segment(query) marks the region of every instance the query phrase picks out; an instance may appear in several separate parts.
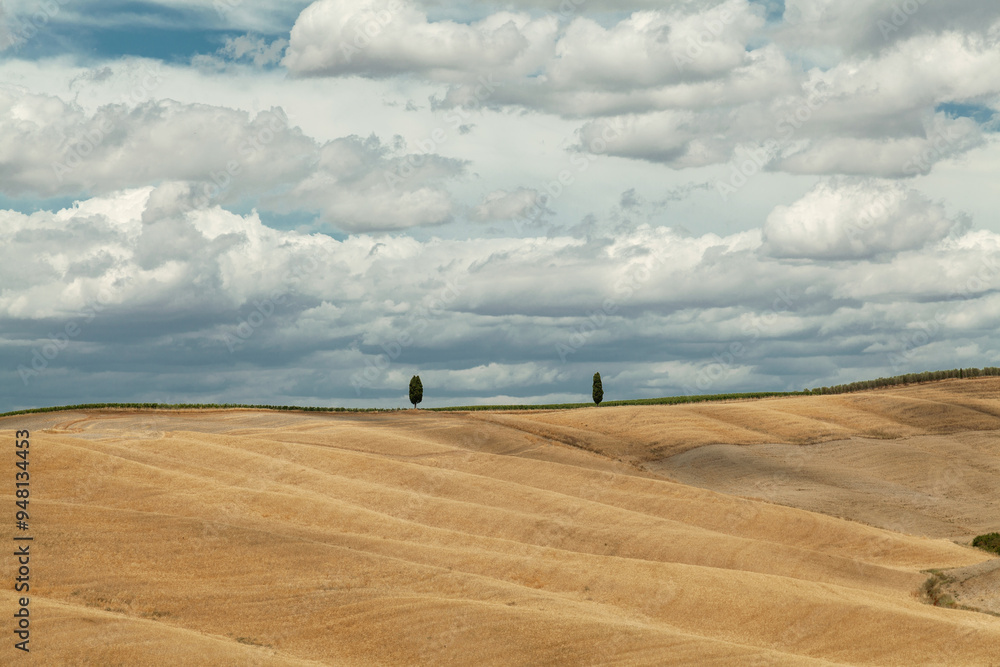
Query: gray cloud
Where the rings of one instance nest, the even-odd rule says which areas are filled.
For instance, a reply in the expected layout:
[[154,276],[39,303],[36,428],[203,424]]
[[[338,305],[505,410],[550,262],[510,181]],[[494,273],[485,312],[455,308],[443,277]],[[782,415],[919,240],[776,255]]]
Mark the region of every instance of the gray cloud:
[[496,94],[496,102],[567,109],[582,102],[589,109],[623,103],[623,96],[668,85],[719,78],[747,64],[746,42],[763,24],[762,12],[742,0],[729,0],[714,6],[692,3],[676,5],[671,9],[636,13],[607,28],[590,18],[572,13],[561,17],[568,20],[561,27],[559,12],[533,19],[528,13],[497,12],[472,23],[430,19],[415,5],[394,0],[381,0],[361,6],[342,0],[319,0],[303,12],[293,31],[284,63],[292,73],[302,76],[385,76],[416,74],[457,86],[446,100],[460,100],[464,86],[477,86],[485,78],[502,80],[504,89]]
[[[1000,306],[1000,234],[973,228],[952,206],[993,210],[988,177],[996,165],[995,120],[1000,92],[997,9],[986,2],[925,3],[883,37],[877,20],[892,4],[812,1],[571,2],[517,0],[502,10],[490,3],[363,4],[322,0],[303,10],[290,34],[267,32],[267,17],[290,14],[270,0],[246,1],[212,20],[236,34],[217,54],[170,66],[172,81],[143,83],[147,61],[98,59],[88,71],[67,61],[5,61],[0,89],[0,194],[12,209],[0,212],[0,368],[5,373],[0,408],[102,400],[213,401],[404,406],[408,376],[422,374],[428,404],[585,400],[593,371],[601,371],[609,398],[807,387],[940,367],[998,365]],[[720,204],[704,193],[750,160],[756,180]],[[261,220],[315,216],[346,236],[277,230]],[[186,0],[158,2],[179,12],[144,18],[146,28],[169,27],[207,10]],[[59,19],[97,26],[103,18],[71,13]],[[127,81],[140,95],[108,101]],[[36,198],[78,198],[64,209]],[[531,215],[547,190],[545,216]],[[482,224],[528,218],[533,225]],[[138,25],[117,13],[109,24]]]
[[498,221],[513,220],[532,216],[533,219],[537,219],[538,215],[535,211],[551,214],[540,202],[541,193],[535,189],[525,188],[520,188],[512,191],[498,190],[488,194],[472,213],[473,218],[480,221]]
[[[361,10],[343,0],[320,0],[303,13],[296,25],[284,63],[293,74],[308,76],[416,76],[448,86],[439,106],[463,106],[473,101],[495,107],[516,106],[585,120],[579,134],[586,147],[608,122],[626,122],[630,130],[608,147],[607,154],[665,164],[678,169],[725,163],[735,158],[737,147],[775,143],[768,168],[798,174],[904,177],[928,173],[934,164],[983,144],[980,125],[972,119],[939,113],[940,106],[950,104],[994,104],[1000,93],[997,22],[1000,10],[983,2],[964,2],[958,12],[940,3],[902,3],[917,9],[893,20],[893,9],[875,1],[850,4],[808,0],[788,3],[784,21],[776,26],[766,22],[764,6],[744,0],[685,4],[635,12],[607,26],[576,12],[531,18],[528,14],[494,13],[472,24],[430,19],[417,6],[383,1]],[[822,68],[801,69],[802,49],[835,49]],[[877,28],[882,13],[895,29],[875,48],[869,33]],[[476,94],[488,82],[488,96]]]
[[496,70],[526,71],[534,67],[548,55],[557,24],[553,16],[534,21],[526,14],[497,13],[471,25],[452,21],[429,21],[425,13],[415,5],[399,0],[378,0],[362,5],[346,0],[320,0],[302,12],[291,33],[291,43],[283,62],[295,74],[311,76],[339,76],[355,74],[378,77],[410,72],[419,72],[437,76],[470,75],[474,78],[485,71]]
[[[436,402],[467,402],[499,397],[570,397],[596,362],[620,396],[826,384],[851,374],[909,370],[934,351],[939,366],[983,359],[1000,317],[1000,235],[958,227],[919,193],[882,183],[856,182],[821,186],[790,207],[776,209],[763,231],[727,235],[680,236],[667,229],[642,226],[616,236],[582,241],[571,238],[428,240],[391,236],[353,236],[345,240],[269,229],[256,218],[218,209],[183,211],[184,188],[140,189],[88,200],[67,211],[0,215],[0,231],[7,239],[0,262],[3,359],[16,391],[3,399],[7,407],[63,395],[54,386],[87,377],[88,396],[114,398],[133,388],[140,399],[264,400],[355,405],[400,403],[408,375],[422,372]],[[868,207],[876,212],[855,245],[846,227]],[[54,346],[70,322],[80,328],[62,350]],[[205,381],[183,383],[177,374],[196,367]],[[810,360],[840,355],[838,371]]]
[[229,204],[249,199],[275,210],[313,210],[337,228],[348,231],[383,230],[444,223],[452,218],[452,201],[442,183],[462,172],[463,162],[430,154],[408,154],[385,145],[377,138],[344,137],[321,145],[293,126],[282,109],[276,108],[253,115],[224,107],[151,100],[132,107],[124,104],[106,105],[91,114],[56,97],[34,94],[8,86],[0,86],[0,130],[6,139],[0,147],[0,190],[8,194],[53,196],[111,192],[123,188],[170,181],[188,182],[193,206]]
[[911,0],[889,3],[878,0],[858,0],[848,3],[831,0],[785,0],[784,24],[778,31],[777,39],[793,47],[814,50],[822,46],[832,47],[842,53],[876,53],[896,43],[917,36],[953,31],[963,33],[983,33],[1000,18],[1000,7],[988,0],[953,0],[949,2],[938,2],[934,0]]

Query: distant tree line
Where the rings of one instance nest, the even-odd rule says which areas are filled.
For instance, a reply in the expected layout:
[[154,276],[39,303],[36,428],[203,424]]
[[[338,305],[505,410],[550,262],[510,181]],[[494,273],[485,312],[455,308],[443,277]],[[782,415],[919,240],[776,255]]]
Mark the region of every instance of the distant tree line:
[[315,412],[348,412],[352,413],[361,412],[397,412],[400,408],[354,408],[332,407],[289,406],[259,404],[175,404],[153,403],[92,403],[84,404],[24,409],[0,413],[0,417],[65,411],[107,409],[122,410],[181,410],[236,409]]
[[[604,392],[599,372],[594,374],[592,389],[593,404],[611,406],[634,405],[658,405],[733,400],[749,400],[774,397],[849,393],[888,387],[944,380],[1000,376],[1000,367],[987,367],[982,369],[970,368],[923,372],[805,390],[801,392],[766,392],[722,394],[697,396],[683,396],[603,402]],[[354,408],[332,407],[287,406],[250,404],[172,404],[150,403],[96,403],[76,405],[25,409],[0,413],[0,417],[71,410],[108,409],[142,410],[227,409],[243,409],[314,412],[394,412],[398,408]],[[433,410],[450,411],[549,409],[566,409],[588,407],[588,403],[571,404],[529,405],[484,405],[432,408]],[[414,407],[423,400],[423,387],[419,376],[413,376],[410,381],[409,398]]]
[[847,384],[804,390],[808,394],[840,394],[901,385],[921,383],[955,378],[960,379],[993,376],[1000,376],[1000,368],[994,367],[979,368],[971,368],[913,373],[885,378],[879,378],[874,380],[860,381]]

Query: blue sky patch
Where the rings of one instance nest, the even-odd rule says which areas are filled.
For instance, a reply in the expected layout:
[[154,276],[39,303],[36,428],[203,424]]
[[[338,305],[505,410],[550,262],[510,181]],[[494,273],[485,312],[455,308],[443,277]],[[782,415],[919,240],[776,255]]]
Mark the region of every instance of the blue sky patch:
[[778,22],[782,21],[784,16],[785,6],[784,0],[750,0],[751,4],[755,4],[760,5],[766,9],[766,18],[769,23]]
[[936,108],[936,112],[942,112],[953,118],[965,117],[970,118],[980,124],[984,125],[989,123],[996,117],[996,111],[985,105],[975,104],[946,103],[940,105]]
[[[196,10],[172,8],[150,3],[136,2],[91,3],[82,8],[66,4],[51,14],[6,16],[8,31],[15,41],[15,47],[7,54],[30,60],[69,54],[95,59],[111,59],[126,56],[158,59],[168,62],[185,62],[195,55],[215,52],[226,40],[251,31],[245,20],[217,9],[210,3]],[[270,39],[287,36],[293,26],[298,11],[308,3],[290,3],[280,14],[269,17],[269,25],[255,26],[252,32]],[[241,3],[235,1],[234,13]]]

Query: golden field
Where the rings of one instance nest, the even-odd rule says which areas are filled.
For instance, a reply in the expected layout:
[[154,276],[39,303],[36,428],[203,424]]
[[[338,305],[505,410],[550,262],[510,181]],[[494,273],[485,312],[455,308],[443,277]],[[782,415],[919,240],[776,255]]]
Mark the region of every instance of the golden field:
[[[997,561],[967,544],[975,534],[1000,530],[996,480],[1000,469],[1000,378],[952,381],[854,394],[722,403],[526,412],[339,414],[248,411],[64,412],[0,418],[2,430],[31,429],[32,616],[30,657],[8,646],[0,651],[2,664],[75,665],[486,665],[591,664],[644,665],[1000,665],[1000,617],[977,611],[931,606],[919,593],[932,568],[957,572],[950,590],[962,605],[1000,613]],[[15,577],[13,557],[0,560],[7,582]],[[4,609],[15,610],[15,594],[7,585],[3,594]]]

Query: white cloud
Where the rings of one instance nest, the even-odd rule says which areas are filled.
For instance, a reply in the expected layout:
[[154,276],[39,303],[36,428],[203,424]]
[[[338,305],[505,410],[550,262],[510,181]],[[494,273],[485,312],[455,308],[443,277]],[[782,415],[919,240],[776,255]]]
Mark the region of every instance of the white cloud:
[[[775,2],[715,1],[609,3],[517,0],[505,6],[429,1],[382,13],[391,3],[317,2],[293,20],[304,4],[248,0],[217,14],[210,2],[156,0],[165,11],[138,18],[91,1],[65,8],[60,22],[110,29],[223,26],[231,37],[220,53],[162,63],[146,59],[63,56],[0,62],[0,197],[13,211],[0,211],[0,365],[12,373],[49,336],[96,304],[103,310],[45,372],[2,402],[48,404],[85,386],[90,398],[239,400],[386,405],[405,403],[405,381],[419,371],[435,401],[470,403],[532,397],[584,398],[596,365],[619,396],[811,386],[911,370],[895,365],[978,365],[997,349],[1000,230],[971,232],[952,206],[973,210],[978,224],[995,227],[997,143],[989,113],[1000,108],[1000,29],[995,2],[926,3],[885,39],[876,24],[887,3],[788,0],[785,23],[774,20]],[[713,185],[752,149],[775,140],[752,183],[722,202]],[[533,211],[545,192],[544,228],[495,224]],[[316,216],[348,238],[280,231],[261,222],[310,229]],[[42,197],[80,197],[79,205],[56,212]],[[380,364],[360,396],[350,380]],[[266,127],[279,108],[289,114],[283,128]],[[75,154],[78,166],[58,173],[53,166]],[[838,173],[891,180],[829,180]],[[929,339],[913,350],[914,331]],[[283,67],[273,67],[288,38]]]
[[[210,183],[227,179],[238,187],[226,191],[234,194],[263,187],[268,181],[300,178],[309,171],[316,150],[315,143],[290,126],[280,108],[251,117],[244,112],[206,105],[182,104],[168,100],[143,102],[134,107],[122,104],[104,105],[93,114],[53,96],[39,95],[7,86],[0,86],[0,129],[5,139],[0,150],[0,173],[4,173],[3,190],[11,194],[35,193],[47,196],[78,193],[82,191],[103,192],[165,180],[183,180]],[[239,179],[231,173],[231,162],[239,169]]]
[[258,67],[268,65],[277,64],[282,58],[285,50],[288,45],[288,41],[284,39],[269,41],[261,37],[247,34],[233,38],[227,38],[225,44],[219,51],[219,55],[235,60],[248,60]]
[[[644,108],[671,97],[671,86],[683,86],[707,80],[726,80],[745,94],[741,81],[748,79],[747,67],[771,65],[769,57],[747,52],[746,42],[763,24],[762,12],[745,0],[729,0],[716,6],[679,5],[667,10],[637,12],[607,29],[591,18],[569,14],[571,20],[561,27],[557,13],[533,19],[527,14],[498,12],[470,25],[447,20],[429,21],[426,14],[412,5],[383,0],[362,9],[346,0],[320,0],[303,12],[292,33],[284,64],[294,74],[302,76],[387,76],[413,74],[453,85],[441,102],[447,105],[467,104],[472,90],[486,82],[500,82],[489,93],[488,104],[516,104],[574,116]],[[767,94],[755,83],[757,97]],[[716,95],[722,86],[712,87]]]
[[865,181],[841,182],[821,183],[800,200],[789,206],[779,206],[769,216],[763,229],[764,250],[774,257],[829,260],[869,258],[888,253],[917,249],[942,240],[955,229],[962,229],[964,222],[949,219],[943,207],[929,200],[920,193],[897,183]]
[[426,14],[414,5],[400,0],[377,0],[363,6],[349,0],[319,0],[303,11],[291,32],[290,46],[283,62],[295,74],[313,76],[340,76],[356,74],[375,77],[414,72],[447,78],[457,75],[478,75],[494,71],[527,72],[541,63],[551,50],[557,23],[553,16],[533,20],[526,14],[501,12],[469,25],[447,20],[430,22]]
[[462,163],[432,155],[393,155],[375,136],[364,140],[357,137],[349,137],[326,143],[319,152],[317,168],[294,187],[286,199],[298,206],[315,207],[321,211],[325,219],[338,228],[349,232],[395,230],[424,225],[439,224],[451,220],[453,206],[450,196],[439,184],[462,171]]
[[228,204],[249,198],[277,210],[314,210],[336,228],[351,231],[395,229],[446,222],[452,217],[452,201],[441,183],[463,171],[462,162],[433,155],[411,155],[384,145],[378,138],[345,137],[321,145],[292,125],[280,107],[253,115],[225,107],[167,101],[146,101],[134,107],[122,104],[102,106],[93,114],[53,96],[33,94],[12,86],[0,86],[0,178],[0,191],[14,195],[74,195],[82,192],[101,193],[166,181],[185,181],[191,185],[194,206]]
[[537,190],[529,188],[519,188],[513,191],[498,190],[488,194],[474,210],[472,216],[475,220],[486,221],[492,221],[513,220],[523,218],[536,211],[549,212],[540,202],[539,198],[541,194]]
[[840,2],[836,0],[785,0],[785,25],[781,27],[778,37],[785,44],[816,53],[821,46],[832,47],[839,53],[876,52],[894,43],[918,35],[953,30],[969,32],[987,29],[1000,17],[1000,7],[988,0],[952,0],[946,3],[927,0],[887,3],[880,0],[855,0],[851,2]]
[[969,118],[949,119],[942,113],[924,123],[925,130],[910,136],[895,138],[883,137],[826,137],[813,139],[788,155],[774,162],[773,168],[792,173],[821,175],[830,174],[865,175],[900,178],[929,173],[937,162],[961,155],[983,144],[984,138],[979,126]]
[[[0,248],[0,305],[7,341],[0,354],[11,369],[24,365],[47,336],[73,321],[85,332],[52,365],[72,374],[130,359],[115,385],[129,387],[145,372],[166,373],[167,365],[190,364],[220,379],[210,387],[185,389],[214,397],[243,396],[247,388],[233,365],[256,368],[274,384],[268,395],[306,397],[300,402],[394,401],[399,382],[418,372],[435,387],[436,400],[468,403],[499,395],[567,395],[597,360],[621,396],[754,388],[811,385],[844,372],[816,362],[831,350],[844,350],[843,368],[875,368],[879,375],[908,349],[899,340],[929,322],[938,322],[935,337],[986,350],[996,329],[994,294],[1000,287],[1000,235],[956,229],[940,207],[915,192],[887,183],[847,182],[819,187],[791,207],[776,209],[763,230],[730,235],[681,236],[668,229],[643,226],[583,241],[567,237],[437,239],[360,235],[341,240],[267,228],[256,215],[240,216],[218,208],[187,210],[184,184],[137,189],[88,200],[59,212],[0,213],[0,233],[10,241]],[[46,392],[64,375],[43,373],[28,384]],[[872,222],[853,240],[848,227],[870,213]],[[101,308],[91,322],[84,316],[96,303]],[[364,379],[360,396],[351,380]]]
[[625,91],[722,76],[744,65],[747,58],[745,45],[748,39],[763,26],[763,18],[746,1],[729,0],[706,11],[693,13],[689,8],[638,12],[607,29],[594,20],[583,17],[574,19],[559,38],[552,61],[548,64],[543,83],[561,89]]
[[[618,116],[630,129],[607,149],[609,154],[686,168],[728,162],[739,145],[776,143],[770,168],[797,174],[844,174],[899,177],[928,173],[935,163],[964,153],[983,142],[979,125],[970,118],[951,119],[937,110],[944,103],[992,100],[1000,98],[1000,65],[997,32],[986,29],[1000,12],[970,0],[959,22],[941,7],[920,6],[915,15],[905,15],[907,30],[875,50],[853,49],[848,38],[859,35],[858,22],[868,21],[873,29],[884,7],[874,1],[851,6],[806,0],[789,4],[788,19],[776,43],[768,43],[762,7],[742,0],[706,5],[694,3],[635,13],[607,27],[586,16],[575,16],[560,26],[551,14],[532,20],[525,15],[498,13],[471,24],[431,20],[414,6],[383,3],[361,11],[344,0],[320,0],[304,12],[293,31],[285,64],[294,74],[316,76],[388,76],[407,73],[450,85],[438,103],[447,107],[469,104],[510,105],[547,111],[569,117]],[[846,48],[824,68],[797,71],[782,46],[796,47],[788,33],[792,24],[815,36],[813,44],[838,43]],[[591,118],[579,131],[586,146],[609,120]],[[486,95],[476,93],[485,80],[492,82]],[[927,28],[912,28],[923,20]]]
[[[534,362],[517,364],[490,363],[468,368],[424,372],[421,377],[422,383],[435,388],[447,388],[447,392],[484,392],[495,396],[502,391],[527,385],[540,386],[550,385],[567,377],[565,370]],[[407,385],[410,377],[405,371],[389,371],[383,381],[386,387],[398,387]]]
[[[732,99],[738,89],[726,83],[719,101],[702,108],[666,108],[672,105],[662,102],[658,111],[590,121],[581,128],[581,144],[585,149],[609,124],[626,128],[607,145],[607,154],[667,164],[674,168],[696,167],[735,159],[738,147],[768,146],[766,168],[790,173],[823,175],[842,174],[899,178],[929,173],[936,163],[963,155],[986,141],[981,124],[969,117],[953,117],[939,110],[940,105],[959,103],[996,106],[1000,95],[1000,42],[995,37],[948,34],[918,36],[893,46],[876,56],[847,59],[826,71],[817,68],[797,77],[786,68],[770,65],[757,70],[771,99]],[[778,88],[779,81],[795,86]],[[700,96],[683,98],[694,103]],[[707,81],[702,87],[718,85]]]

